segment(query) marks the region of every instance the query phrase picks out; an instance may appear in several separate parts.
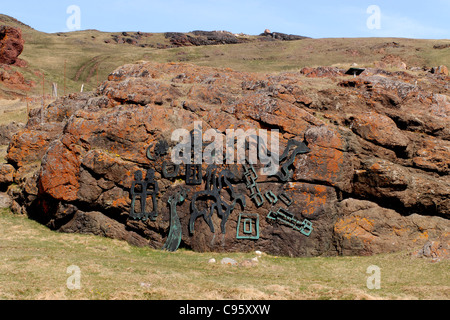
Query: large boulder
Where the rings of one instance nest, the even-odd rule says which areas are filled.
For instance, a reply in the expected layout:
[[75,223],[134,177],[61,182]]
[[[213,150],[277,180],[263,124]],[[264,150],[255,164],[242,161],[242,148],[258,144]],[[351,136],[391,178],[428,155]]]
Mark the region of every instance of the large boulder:
[[335,225],[335,230],[337,243],[337,247],[341,254],[345,255],[349,254],[368,255],[391,252],[395,252],[402,248],[403,250],[416,248],[418,243],[422,243],[424,239],[437,239],[442,235],[449,232],[449,227],[448,220],[438,217],[433,217],[429,218],[414,214],[410,216],[403,216],[394,210],[383,208],[372,202],[353,199],[346,199],[340,203],[340,208],[343,215]]
[[0,26],[0,63],[2,64],[13,65],[19,62],[19,65],[21,62],[18,58],[22,52],[24,47],[24,40],[22,37],[22,32],[20,29],[8,26]]
[[[26,128],[12,138],[6,160],[15,171],[14,184],[10,189],[16,212],[23,212],[55,230],[95,234],[125,240],[135,245],[174,250],[180,246],[198,251],[262,251],[273,254],[291,256],[348,255],[366,255],[419,248],[448,231],[450,214],[448,169],[449,165],[447,133],[449,122],[444,104],[437,110],[436,96],[443,102],[439,79],[428,79],[433,86],[429,91],[419,91],[404,74],[368,75],[345,81],[328,81],[344,75],[332,68],[317,68],[303,73],[259,74],[173,63],[161,64],[143,62],[119,67],[96,91],[61,98],[40,111],[33,111]],[[196,122],[223,135],[230,129],[277,129],[280,134],[280,154],[287,151],[276,176],[263,176],[256,165],[254,171],[239,164],[220,165],[216,168],[203,164],[203,179],[190,179],[189,167],[173,167],[171,153],[178,144],[170,139],[178,129],[193,130]],[[146,185],[146,215],[140,211],[140,196],[144,190],[135,185],[145,181]],[[306,77],[312,72],[323,78],[328,89],[313,87],[320,80]]]

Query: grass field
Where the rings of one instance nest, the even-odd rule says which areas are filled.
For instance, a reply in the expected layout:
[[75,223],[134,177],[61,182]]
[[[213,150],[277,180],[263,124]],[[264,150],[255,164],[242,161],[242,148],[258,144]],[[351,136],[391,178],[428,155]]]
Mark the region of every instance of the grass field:
[[21,99],[8,100],[0,99],[0,125],[7,124],[13,122],[13,121],[17,122],[26,123],[27,119],[27,112],[26,101],[22,101]]
[[[93,300],[108,300],[112,299],[129,300],[135,299],[168,300],[219,300],[227,299],[245,300],[376,299],[450,299],[449,261],[432,263],[428,260],[414,258],[407,252],[368,257],[356,257],[310,258],[296,259],[263,255],[256,267],[237,267],[220,265],[220,260],[226,256],[239,261],[255,257],[255,254],[229,254],[195,253],[183,250],[175,253],[170,253],[144,248],[135,248],[123,242],[86,235],[59,234],[22,216],[16,216],[5,210],[0,213],[0,299]],[[381,268],[381,290],[371,290],[367,289],[367,267],[375,265]],[[81,271],[81,290],[71,290],[67,289],[67,280],[72,274],[67,274],[67,267],[77,265]],[[209,258],[215,258],[219,263],[208,264]]]

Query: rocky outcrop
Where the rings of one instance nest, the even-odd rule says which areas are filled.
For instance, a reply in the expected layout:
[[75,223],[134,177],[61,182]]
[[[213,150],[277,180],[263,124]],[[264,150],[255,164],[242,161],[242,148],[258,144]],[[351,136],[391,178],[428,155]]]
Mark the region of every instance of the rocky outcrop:
[[421,258],[428,258],[432,259],[432,262],[438,262],[445,259],[450,259],[450,233],[446,232],[442,236],[434,241],[427,241],[424,246],[420,250],[415,253],[415,256]]
[[[347,255],[368,255],[423,247],[425,243],[439,238],[449,230],[450,204],[449,158],[450,146],[449,99],[443,89],[447,83],[441,76],[426,74],[426,82],[406,72],[390,73],[379,69],[367,70],[360,78],[346,77],[338,70],[329,67],[281,74],[254,74],[182,64],[140,63],[117,68],[95,92],[71,95],[60,99],[41,110],[33,111],[26,128],[13,137],[8,150],[7,159],[14,183],[9,189],[15,211],[28,215],[55,230],[95,234],[125,240],[133,244],[161,249],[180,246],[198,251],[261,251],[273,254],[292,256]],[[280,154],[287,151],[277,176],[267,177],[241,165],[202,166],[203,178],[189,180],[189,168],[182,166],[177,169],[171,163],[171,152],[177,144],[170,139],[176,129],[194,130],[194,122],[202,122],[203,130],[214,129],[225,136],[228,129],[277,129],[280,133]],[[140,212],[139,190],[135,183],[145,183],[148,188],[147,215]],[[318,80],[307,76],[313,73]]]
[[166,39],[169,39],[172,45],[176,47],[191,46],[223,45],[224,44],[235,44],[256,41],[293,41],[306,39],[307,37],[293,35],[289,35],[281,33],[264,33],[256,37],[251,37],[244,35],[236,35],[227,31],[194,31],[188,34],[176,32],[169,32],[165,34]]
[[7,194],[0,192],[0,209],[5,209],[10,208],[11,204],[12,206],[12,201],[11,199]]
[[12,89],[8,96],[20,96],[16,91],[29,91],[36,84],[30,80],[26,80],[24,76],[18,71],[13,69],[11,66],[26,67],[27,63],[25,61],[18,58],[23,51],[25,42],[22,36],[22,32],[20,29],[3,25],[0,28],[0,83],[8,89]]
[[414,214],[404,217],[394,210],[383,208],[373,202],[350,199],[346,199],[340,203],[340,210],[343,215],[337,222],[334,227],[338,251],[344,255],[369,255],[397,251],[401,248],[403,250],[412,250],[418,247],[418,243],[422,243],[424,238],[437,239],[448,231],[448,220],[438,217],[425,217],[418,214]]
[[405,62],[401,60],[402,59],[398,56],[394,55],[386,55],[380,60],[382,61],[377,61],[374,63],[375,67],[383,69],[388,68],[394,68],[403,70],[407,70],[407,66]]
[[146,239],[134,232],[127,231],[125,225],[113,219],[107,217],[99,212],[91,212],[87,213],[77,210],[74,215],[73,219],[68,223],[59,229],[60,232],[69,233],[79,233],[90,234],[122,240],[126,241],[131,244],[137,246],[145,246],[148,242]]
[[295,41],[300,40],[307,39],[307,37],[296,35],[288,34],[277,32],[271,32],[270,30],[266,29],[265,32],[260,35],[261,37],[265,37],[271,39],[285,41]]
[[335,67],[316,67],[318,68],[305,67],[299,72],[309,78],[322,78],[337,77],[342,76],[345,74],[345,70],[339,69]]
[[25,79],[22,73],[16,70],[13,70],[10,65],[0,64],[0,83],[6,88],[11,90],[8,94],[9,97],[18,97],[22,98],[25,92],[29,91],[36,85],[34,81]]
[[0,125],[0,145],[8,145],[10,142],[13,136],[24,128],[24,124],[20,123],[13,122],[5,125]]
[[440,75],[449,76],[449,71],[447,67],[448,66],[442,65],[441,66],[434,68],[431,69],[431,73]]
[[141,41],[149,37],[153,36],[154,35],[150,33],[136,32],[123,32],[119,34],[113,34],[111,35],[111,39],[104,40],[105,43],[126,44],[143,47],[145,47],[150,46]]
[[14,64],[22,66],[24,65],[24,62],[17,58],[22,53],[24,46],[24,41],[22,37],[22,33],[20,29],[8,26],[0,26],[0,64],[14,65]]
[[166,39],[169,39],[172,45],[177,47],[186,46],[200,46],[211,45],[228,44],[232,44],[243,43],[236,36],[229,32],[221,31],[195,31],[190,34],[171,32],[165,34]]
[[14,167],[8,164],[0,164],[0,190],[4,189],[13,183],[14,181],[15,170]]
[[450,48],[450,44],[437,44],[432,47],[435,49],[440,49],[438,50],[443,49]]

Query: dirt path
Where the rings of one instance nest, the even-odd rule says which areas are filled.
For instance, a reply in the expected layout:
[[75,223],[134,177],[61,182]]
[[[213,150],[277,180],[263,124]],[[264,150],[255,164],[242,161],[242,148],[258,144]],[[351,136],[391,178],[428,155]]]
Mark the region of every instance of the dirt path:
[[75,81],[79,81],[82,75],[86,70],[86,69],[90,67],[90,68],[88,71],[88,76],[86,82],[89,82],[89,80],[93,73],[93,69],[95,72],[95,67],[98,66],[99,62],[99,60],[103,57],[101,56],[97,56],[91,59],[83,65],[80,68],[77,72],[75,76]]

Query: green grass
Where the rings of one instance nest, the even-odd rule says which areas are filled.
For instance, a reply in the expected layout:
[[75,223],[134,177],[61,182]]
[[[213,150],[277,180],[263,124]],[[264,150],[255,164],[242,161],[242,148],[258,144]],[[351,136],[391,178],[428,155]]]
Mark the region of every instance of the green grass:
[[26,102],[22,101],[18,99],[14,100],[4,100],[0,99],[0,125],[4,125],[13,122],[17,122],[26,123],[27,119],[27,111]]
[[[4,209],[0,214],[0,299],[67,299],[71,300],[86,299],[98,300],[117,299],[127,300],[138,299],[166,300],[189,299],[217,300],[228,299],[246,300],[251,299],[263,300],[344,299],[450,299],[449,260],[431,264],[428,260],[413,258],[407,253],[400,253],[370,257],[337,257],[297,259],[264,255],[257,266],[251,268],[226,266],[206,263],[211,257],[219,261],[225,256],[241,261],[255,256],[251,253],[233,254],[199,253],[183,250],[173,253],[169,253],[151,249],[133,247],[124,242],[87,235],[64,234],[53,232],[26,217],[13,215]],[[370,290],[366,287],[367,269],[371,264],[381,267],[381,290]],[[66,284],[69,276],[66,272],[70,265],[77,265],[81,270],[81,290],[68,290]]]

